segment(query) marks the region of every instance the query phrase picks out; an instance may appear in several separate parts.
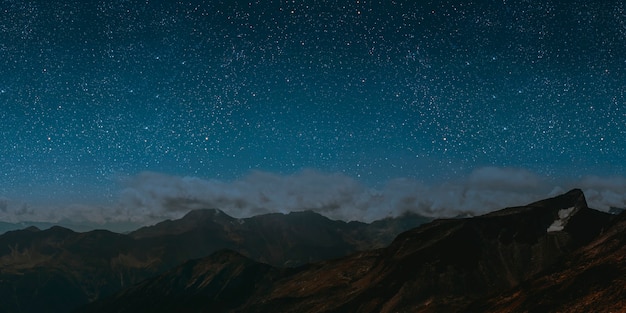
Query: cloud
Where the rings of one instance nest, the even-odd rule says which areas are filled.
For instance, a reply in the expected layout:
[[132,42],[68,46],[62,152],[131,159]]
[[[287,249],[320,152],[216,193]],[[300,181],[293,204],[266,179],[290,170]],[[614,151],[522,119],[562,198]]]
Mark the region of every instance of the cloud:
[[45,208],[5,198],[0,198],[0,221],[39,221],[56,222],[66,220],[106,227],[115,223],[152,224],[167,218],[179,218],[191,210],[203,208],[217,208],[232,216],[241,218],[267,213],[312,210],[333,219],[371,221],[391,216],[398,216],[406,212],[412,212],[432,217],[450,217],[460,215],[478,215],[502,208],[526,204],[560,194],[572,188],[581,188],[585,193],[590,207],[606,211],[613,207],[626,208],[626,177],[589,176],[573,181],[557,181],[524,169],[492,167],[484,167],[476,169],[464,177],[437,184],[430,184],[415,179],[399,178],[390,180],[380,188],[371,188],[342,173],[327,173],[314,170],[304,170],[287,175],[258,171],[254,171],[238,180],[229,181],[175,176],[152,172],[146,172],[127,178],[121,182],[121,189],[118,201],[107,205],[67,205]]
[[468,179],[468,186],[484,190],[493,190],[522,191],[535,190],[539,187],[544,184],[543,180],[540,176],[525,169],[489,167],[483,167],[475,170],[471,173]]
[[300,211],[309,209],[335,217],[349,218],[349,214],[356,214],[352,219],[360,215],[358,211],[366,210],[366,204],[369,197],[368,190],[350,177],[335,173],[330,174],[309,170],[305,170],[291,175],[279,175],[267,172],[255,171],[240,180],[229,182],[214,180],[205,180],[193,177],[178,177],[150,172],[143,173],[126,181],[126,188],[122,191],[121,206],[152,210],[164,215],[179,215],[192,209],[205,208],[218,208],[233,216],[244,217],[266,213]]
[[126,187],[122,193],[121,206],[147,211],[163,216],[178,216],[192,209],[205,208],[218,208],[235,217],[245,217],[266,213],[311,210],[335,219],[370,221],[390,216],[396,216],[408,211],[435,217],[452,216],[468,212],[479,214],[495,209],[532,202],[547,196],[552,189],[537,175],[521,169],[487,167],[475,170],[466,178],[434,186],[415,180],[404,178],[391,180],[381,189],[372,189],[345,175],[338,173],[325,173],[307,169],[291,175],[280,175],[266,172],[254,171],[240,180],[229,182],[188,177],[179,177],[150,172],[143,173],[126,181]]
[[8,210],[8,205],[9,199],[0,197],[0,212],[2,212],[6,213]]
[[583,191],[590,206],[602,210],[608,210],[612,207],[621,208],[626,208],[626,177],[617,177],[619,176],[609,177],[589,176],[582,179],[578,184]]

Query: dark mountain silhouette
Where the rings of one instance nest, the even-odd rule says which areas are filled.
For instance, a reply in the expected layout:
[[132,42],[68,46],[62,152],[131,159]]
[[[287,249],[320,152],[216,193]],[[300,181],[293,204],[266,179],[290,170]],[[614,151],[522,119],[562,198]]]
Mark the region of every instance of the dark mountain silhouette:
[[[189,261],[162,275],[146,280],[115,295],[112,299],[105,302],[97,302],[87,310],[91,311],[110,312],[182,312],[224,312],[236,309],[247,299],[252,298],[267,287],[264,282],[273,281],[290,273],[290,269],[280,269],[254,261],[230,250],[222,250],[206,258]],[[112,307],[110,303],[124,303],[123,307]]]
[[47,229],[54,226],[56,225],[52,223],[34,222],[26,222],[12,223],[4,222],[0,221],[0,235],[10,231],[20,230],[29,227],[35,227],[39,229]]
[[125,235],[102,230],[79,233],[57,226],[44,230],[32,227],[22,230],[8,232],[0,236],[0,312],[67,312],[73,308],[112,294],[124,288],[156,275],[192,259],[205,257],[219,250],[232,249],[253,260],[280,266],[300,265],[306,263],[344,256],[355,251],[385,246],[399,233],[427,221],[427,218],[409,215],[395,219],[389,219],[370,224],[351,222],[334,221],[312,212],[264,215],[243,219],[235,219],[218,210],[198,210],[191,212],[181,219],[173,221],[165,221],[154,226],[146,227]]
[[191,258],[199,258],[221,249],[231,249],[257,261],[277,266],[296,266],[311,262],[344,256],[355,251],[383,247],[389,244],[397,234],[432,220],[415,214],[409,214],[396,218],[390,218],[370,223],[335,221],[310,211],[294,212],[287,214],[273,213],[242,219],[233,218],[219,210],[197,210],[191,212],[181,219],[174,221],[164,221],[153,226],[141,228],[129,234],[134,239],[148,246],[154,246],[158,248],[156,252],[166,264],[177,265]]
[[60,226],[78,232],[87,232],[92,230],[105,228],[114,232],[124,233],[136,229],[141,226],[132,222],[108,222],[104,224],[85,222],[77,222],[69,220],[61,220],[57,222],[43,222],[25,221],[13,223],[0,221],[0,235],[1,235],[9,231],[20,230],[32,226],[44,230],[48,229],[54,226]]
[[[561,264],[571,256],[580,253],[611,224],[611,215],[588,208],[583,193],[579,190],[572,190],[566,194],[520,207],[509,208],[474,218],[438,220],[401,234],[386,248],[361,252],[342,258],[313,264],[290,270],[284,270],[259,264],[243,257],[223,252],[182,266],[130,288],[121,293],[83,308],[79,312],[132,312],[138,309],[153,312],[217,312],[221,311],[252,312],[456,312],[477,306],[478,301],[496,295],[502,291],[521,286],[527,281]],[[212,266],[227,256],[233,261],[232,267]],[[610,275],[601,267],[602,277]],[[608,278],[598,284],[605,284]]]
[[123,235],[105,231],[94,231],[86,233],[77,233],[61,227],[55,226],[47,230],[39,231],[33,228],[17,231],[12,231],[0,236],[0,292],[3,296],[0,306],[0,312],[66,312],[78,305],[97,299],[99,296],[111,294],[121,288],[158,273],[151,268],[142,247]]
[[488,299],[476,302],[468,308],[467,312],[569,312],[623,312],[626,305],[626,261],[626,213],[621,213],[594,241],[573,253],[543,274],[524,283],[513,289]]

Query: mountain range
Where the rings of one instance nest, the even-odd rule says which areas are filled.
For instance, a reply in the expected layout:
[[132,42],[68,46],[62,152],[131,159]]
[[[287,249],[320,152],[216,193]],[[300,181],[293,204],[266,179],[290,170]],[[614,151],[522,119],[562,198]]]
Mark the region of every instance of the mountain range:
[[214,209],[192,211],[180,220],[167,221],[126,234],[98,231],[78,233],[57,226],[44,231],[33,227],[0,235],[0,312],[353,312],[608,312],[621,310],[625,306],[626,213],[610,214],[589,208],[582,190],[575,189],[559,196],[474,217],[431,220],[414,214],[370,223],[334,221],[312,212],[262,215],[246,219],[236,219]]
[[69,219],[65,219],[55,222],[30,221],[10,222],[0,221],[0,235],[10,231],[20,230],[29,227],[33,226],[41,230],[48,229],[55,226],[58,226],[72,230],[76,232],[86,232],[99,229],[106,229],[114,232],[123,233],[128,233],[142,226],[140,223],[135,223],[130,221],[114,222],[101,223],[89,222],[84,221],[84,222],[73,221]]
[[623,244],[626,237],[626,217],[622,214],[616,216],[589,208],[581,190],[573,190],[563,195],[518,207],[507,208],[477,217],[437,220],[402,233],[388,247],[353,253],[341,258],[317,262],[294,268],[277,267],[257,262],[233,251],[220,251],[207,257],[189,261],[166,272],[82,308],[78,312],[404,312],[601,312],[623,307],[624,266],[621,261],[626,256]]
[[334,221],[313,212],[296,212],[288,214],[270,214],[241,219],[233,218],[217,209],[193,210],[179,220],[169,220],[125,234],[121,234],[103,230],[76,232],[60,226],[53,226],[45,230],[32,226],[20,230],[7,232],[0,236],[0,312],[67,312],[80,306],[107,296],[180,265],[189,260],[208,256],[217,251],[228,249],[235,251],[255,262],[262,262],[277,267],[288,267],[345,256],[356,251],[387,246],[397,234],[432,220],[415,214],[409,214],[396,218],[389,218],[372,223]]

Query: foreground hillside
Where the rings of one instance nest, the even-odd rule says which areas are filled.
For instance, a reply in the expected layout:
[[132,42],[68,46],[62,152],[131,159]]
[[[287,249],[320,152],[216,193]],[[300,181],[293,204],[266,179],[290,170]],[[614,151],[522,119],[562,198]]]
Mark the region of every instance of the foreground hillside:
[[245,219],[235,219],[218,210],[200,210],[191,212],[180,220],[166,221],[150,227],[146,227],[126,235],[101,230],[79,233],[57,226],[43,231],[33,227],[0,235],[0,312],[67,312],[81,305],[100,299],[193,259],[205,257],[221,249],[231,249],[255,261],[283,267],[292,266],[344,256],[356,251],[388,245],[398,233],[419,225],[429,220],[414,214],[367,224],[355,222],[334,221],[312,212],[262,215]]
[[594,241],[573,253],[545,273],[526,282],[513,289],[476,303],[468,309],[468,312],[540,312],[623,312],[626,304],[626,213],[622,213]]
[[[450,312],[487,310],[506,311],[511,304],[527,299],[528,306],[520,306],[520,312],[533,309],[532,287],[523,288],[549,271],[560,268],[571,275],[578,273],[577,260],[585,257],[595,258],[595,254],[605,249],[608,255],[621,250],[621,245],[612,241],[616,248],[598,248],[609,233],[624,237],[623,227],[608,214],[589,209],[581,190],[572,190],[566,194],[520,207],[508,208],[475,218],[438,220],[401,234],[386,248],[353,254],[344,258],[321,262],[293,269],[282,269],[255,262],[237,253],[222,251],[205,258],[188,262],[166,273],[131,287],[107,299],[95,302],[78,312],[218,312],[222,311],[245,312]],[[613,281],[613,273],[601,267],[602,276],[596,283],[608,289],[607,283]],[[499,292],[522,287],[514,295],[529,294],[517,302]],[[559,298],[560,287],[554,287],[555,299]],[[581,283],[590,278],[581,276]]]

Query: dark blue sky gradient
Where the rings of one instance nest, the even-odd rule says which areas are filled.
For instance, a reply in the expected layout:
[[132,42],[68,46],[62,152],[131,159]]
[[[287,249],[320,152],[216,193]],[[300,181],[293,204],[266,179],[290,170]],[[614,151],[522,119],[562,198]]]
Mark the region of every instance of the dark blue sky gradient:
[[626,175],[626,5],[621,1],[362,1],[219,1],[0,1],[0,198],[105,203],[116,197],[120,178],[145,171],[228,180],[237,179],[254,170],[287,174],[310,168],[326,172],[340,172],[372,186],[400,176],[429,181],[446,181],[486,166],[522,168],[550,177],[577,177],[587,175]]

